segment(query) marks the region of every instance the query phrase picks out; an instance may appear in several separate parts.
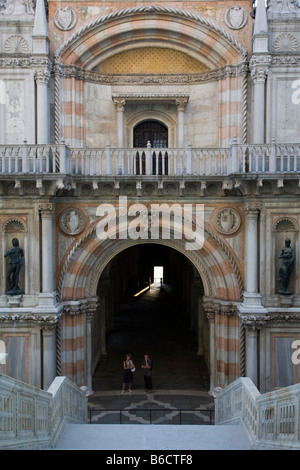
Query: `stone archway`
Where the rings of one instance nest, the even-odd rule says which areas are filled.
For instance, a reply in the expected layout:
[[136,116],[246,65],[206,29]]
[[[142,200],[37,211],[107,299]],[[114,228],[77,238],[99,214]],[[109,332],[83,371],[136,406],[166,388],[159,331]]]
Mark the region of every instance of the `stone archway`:
[[[84,233],[70,248],[65,256],[58,289],[65,313],[62,319],[62,355],[64,359],[62,366],[62,372],[81,385],[88,383],[91,387],[91,332],[93,317],[97,303],[97,289],[102,273],[110,261],[119,253],[129,247],[141,243],[145,240],[113,240],[107,239],[101,242],[97,237],[95,222]],[[151,240],[150,243],[164,244],[178,251],[189,259],[202,280],[204,291],[203,303],[210,327],[210,354],[211,392],[216,385],[225,385],[235,379],[239,374],[239,320],[237,314],[237,306],[241,299],[243,290],[243,284],[238,263],[230,248],[206,226],[204,246],[198,251],[189,251],[185,249],[185,244],[180,240]],[[64,341],[64,335],[68,335],[68,341]],[[74,345],[70,349],[70,342]]]

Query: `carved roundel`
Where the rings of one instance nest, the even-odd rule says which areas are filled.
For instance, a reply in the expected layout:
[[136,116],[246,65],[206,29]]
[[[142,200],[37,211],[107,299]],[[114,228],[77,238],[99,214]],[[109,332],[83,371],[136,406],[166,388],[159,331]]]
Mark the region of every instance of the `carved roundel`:
[[243,7],[239,6],[233,6],[229,8],[226,11],[224,19],[227,26],[232,29],[237,30],[242,28],[246,25],[248,18],[248,14],[246,10]]
[[71,8],[67,6],[59,8],[55,13],[54,16],[54,22],[57,27],[61,30],[65,31],[70,30],[76,25],[77,20],[77,16],[75,11]]
[[76,235],[82,232],[86,225],[86,218],[84,214],[80,209],[74,208],[69,208],[64,210],[60,216],[59,221],[59,225],[62,231],[70,235]]
[[235,209],[231,208],[223,208],[217,212],[214,219],[214,223],[216,228],[221,234],[226,235],[231,235],[235,233],[239,228],[241,224],[241,218],[239,213]]

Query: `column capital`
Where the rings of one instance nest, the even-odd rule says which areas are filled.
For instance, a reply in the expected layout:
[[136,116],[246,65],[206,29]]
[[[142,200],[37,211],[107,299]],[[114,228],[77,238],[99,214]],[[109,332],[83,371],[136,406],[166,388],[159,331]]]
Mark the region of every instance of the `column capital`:
[[261,83],[265,83],[265,81],[268,75],[271,62],[272,58],[271,55],[267,54],[263,54],[261,55],[255,55],[251,57],[249,64],[252,79],[254,83],[254,84]]
[[51,74],[49,70],[41,69],[35,71],[34,77],[37,84],[43,84],[48,85],[51,75]]
[[246,202],[245,206],[246,214],[248,217],[252,217],[257,218],[261,210],[262,204],[259,202],[254,201],[252,202]]
[[127,99],[123,98],[114,97],[112,98],[117,111],[123,112],[126,104],[126,100]]
[[186,105],[188,101],[188,98],[186,97],[178,97],[180,98],[176,98],[175,102],[178,111],[185,111]]
[[39,204],[38,209],[42,216],[43,217],[52,217],[52,216],[54,212],[54,203],[48,202],[47,203],[43,203]]

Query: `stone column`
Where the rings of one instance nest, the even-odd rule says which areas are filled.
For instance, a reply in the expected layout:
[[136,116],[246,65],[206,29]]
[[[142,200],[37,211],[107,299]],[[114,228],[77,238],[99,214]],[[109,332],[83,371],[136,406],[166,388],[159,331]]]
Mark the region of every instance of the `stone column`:
[[37,70],[35,73],[35,77],[37,89],[37,113],[36,117],[37,129],[37,144],[44,144],[44,145],[49,143],[49,119],[50,113],[49,100],[48,85],[50,77],[50,74],[48,70]]
[[177,112],[177,120],[178,130],[177,145],[179,148],[184,147],[184,117],[185,109],[187,102],[187,98],[179,98],[176,100]]
[[6,105],[5,88],[5,84],[4,80],[0,80],[0,140],[1,144],[5,144],[6,140]]
[[210,382],[210,389],[208,393],[213,396],[215,386],[216,366],[215,368],[216,361],[216,357],[215,350],[216,352],[215,335],[215,310],[213,305],[204,305],[204,307],[209,326],[209,360]]
[[92,376],[93,372],[92,368],[93,366],[92,359],[92,328],[95,314],[97,307],[98,298],[93,299],[89,299],[88,306],[86,313],[86,383],[88,390],[88,394],[93,394],[92,385]]
[[39,208],[41,216],[42,232],[41,236],[42,250],[42,292],[40,296],[40,301],[43,305],[45,303],[47,304],[51,303],[52,305],[55,301],[54,282],[54,263],[53,220],[53,211],[54,207],[52,203],[44,203],[46,204],[41,204]]
[[258,292],[258,217],[260,212],[261,206],[258,202],[250,202],[246,204],[246,221],[245,225],[246,243],[245,267],[246,271],[246,291],[244,294],[244,304],[248,304],[252,307],[257,307],[261,306],[261,296]]
[[100,320],[99,322],[100,330],[99,335],[100,333],[100,355],[105,355],[107,354],[106,347],[106,298],[105,300],[106,294],[106,287],[105,285],[101,285],[101,286],[98,293],[99,297],[99,303],[98,301],[99,309]]
[[268,73],[271,56],[267,55],[263,55],[259,56],[252,56],[250,63],[251,76],[254,84],[253,89],[253,144],[263,144],[265,141],[265,84]]
[[43,342],[43,389],[47,390],[56,376],[56,332],[55,325],[47,325],[49,326],[42,328]]
[[253,382],[255,386],[258,386],[258,332],[257,328],[253,325],[247,325],[246,328],[246,372],[246,377],[249,377]]
[[124,145],[124,107],[125,109],[126,100],[121,98],[114,98],[114,103],[116,108],[117,114],[117,127],[118,147],[123,149]]

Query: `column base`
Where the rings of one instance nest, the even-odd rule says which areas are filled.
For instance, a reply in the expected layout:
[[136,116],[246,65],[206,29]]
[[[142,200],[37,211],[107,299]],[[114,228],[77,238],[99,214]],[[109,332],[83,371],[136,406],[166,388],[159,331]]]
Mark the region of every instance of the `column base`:
[[38,306],[42,308],[45,307],[53,306],[57,304],[56,295],[57,295],[56,292],[51,292],[49,293],[40,293],[38,297],[38,302],[39,300]]
[[6,294],[7,302],[7,303],[9,307],[20,307],[21,302],[22,298],[22,294],[16,295],[12,295]]
[[51,292],[53,293],[40,293],[38,297],[38,304],[33,311],[35,312],[33,313],[56,313],[60,310],[61,306],[62,305],[57,302],[56,296],[56,292]]
[[279,295],[279,302],[281,307],[285,308],[289,308],[293,306],[293,300],[294,300],[292,295],[287,296],[285,295]]
[[243,297],[243,303],[239,306],[239,310],[243,313],[266,313],[267,309],[264,308],[262,304],[262,298],[261,294],[257,293],[252,293],[244,292]]

